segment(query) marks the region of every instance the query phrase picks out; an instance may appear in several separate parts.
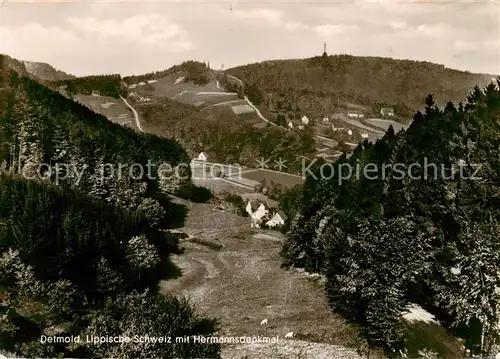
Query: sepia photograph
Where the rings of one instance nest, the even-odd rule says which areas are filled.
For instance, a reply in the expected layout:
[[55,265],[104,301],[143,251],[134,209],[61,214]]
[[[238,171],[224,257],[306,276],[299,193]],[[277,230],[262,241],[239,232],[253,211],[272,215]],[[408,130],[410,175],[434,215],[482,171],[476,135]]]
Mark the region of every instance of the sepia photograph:
[[500,0],[427,0],[219,0],[0,0],[0,358],[317,359],[500,359]]

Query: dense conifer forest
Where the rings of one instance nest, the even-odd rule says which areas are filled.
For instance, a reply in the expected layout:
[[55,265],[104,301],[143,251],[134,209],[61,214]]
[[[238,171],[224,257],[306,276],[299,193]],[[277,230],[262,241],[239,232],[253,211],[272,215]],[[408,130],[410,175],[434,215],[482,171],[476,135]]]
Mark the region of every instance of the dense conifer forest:
[[118,98],[121,96],[125,96],[127,92],[120,75],[116,74],[112,75],[102,75],[78,77],[55,82],[53,85],[63,87],[69,95],[79,94],[88,95],[95,94],[103,96],[108,96]]
[[[315,165],[303,188],[295,188],[282,198],[282,206],[293,218],[282,253],[285,266],[301,267],[327,276],[326,293],[332,308],[360,325],[370,345],[384,348],[391,357],[407,350],[407,327],[401,316],[408,303],[416,303],[435,315],[441,324],[452,333],[465,340],[466,355],[486,355],[498,352],[500,313],[500,194],[498,189],[500,182],[500,83],[491,84],[484,89],[474,88],[464,105],[448,103],[444,108],[438,108],[430,94],[425,101],[425,111],[416,113],[412,124],[407,130],[395,134],[392,128],[375,144],[361,143],[350,157],[345,155],[334,165],[335,172],[319,163]],[[355,170],[357,164],[362,169],[359,176],[347,174],[348,165]],[[411,176],[401,173],[414,163]],[[382,170],[385,164],[389,166],[384,176]],[[372,170],[363,172],[370,165]]]
[[370,116],[379,116],[381,107],[393,107],[397,118],[410,118],[416,110],[420,110],[426,94],[433,93],[438,101],[461,101],[474,85],[485,86],[493,76],[465,72],[447,68],[445,66],[427,62],[374,57],[364,57],[339,54],[298,60],[274,60],[240,66],[226,70],[228,74],[233,75],[242,80],[248,97],[263,109],[283,114],[297,113],[299,116],[318,117],[354,106],[362,106]]

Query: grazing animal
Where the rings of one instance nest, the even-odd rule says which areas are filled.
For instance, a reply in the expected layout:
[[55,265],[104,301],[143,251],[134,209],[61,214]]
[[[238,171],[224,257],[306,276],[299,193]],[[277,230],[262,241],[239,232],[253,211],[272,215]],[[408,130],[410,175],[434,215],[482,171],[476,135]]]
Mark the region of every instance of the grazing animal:
[[286,332],[285,338],[293,338],[294,333],[292,332],[288,332],[287,334]]
[[268,323],[268,319],[265,319],[261,321],[260,325],[264,325]]

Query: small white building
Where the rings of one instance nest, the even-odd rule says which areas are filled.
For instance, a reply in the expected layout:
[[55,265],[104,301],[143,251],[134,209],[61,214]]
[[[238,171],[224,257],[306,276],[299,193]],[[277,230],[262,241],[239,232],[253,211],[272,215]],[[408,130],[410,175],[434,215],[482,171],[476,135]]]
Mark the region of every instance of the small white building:
[[138,86],[143,86],[147,83],[143,82],[140,82],[139,81]]
[[96,90],[92,90],[92,96],[98,96],[99,98],[100,94],[100,91]]
[[309,121],[308,117],[304,115],[301,119],[302,124],[304,125],[308,125],[310,121]]
[[335,132],[344,130],[344,128],[340,127],[335,127],[335,126],[334,124],[330,125],[332,126],[332,130]]
[[288,126],[291,130],[294,126],[292,122],[293,121],[289,121]]
[[364,116],[364,114],[360,112],[356,111],[348,111],[347,114],[348,117],[353,118],[363,118]]
[[155,83],[158,81],[156,80],[148,80],[147,83],[150,84]]
[[323,119],[323,122],[329,122],[329,118],[327,117],[323,117],[322,121]]
[[304,126],[303,125],[299,125],[298,128],[299,130],[303,130],[304,128]]
[[206,153],[205,152],[201,152],[196,159],[196,160],[201,161],[207,161],[208,159],[208,157]]
[[274,216],[265,224],[271,228],[283,226],[288,218],[282,211],[279,211],[274,214]]
[[351,136],[353,133],[351,129],[350,129],[347,131],[349,136]]
[[132,84],[127,87],[130,89],[135,89],[137,86],[137,84]]
[[251,228],[260,228],[263,221],[263,218],[269,214],[269,209],[267,205],[261,202],[254,200],[249,200],[245,208],[247,212],[251,218]]
[[368,134],[364,133],[362,133],[361,136],[363,138],[367,138],[370,136]]
[[392,108],[382,108],[380,112],[381,115],[385,117],[393,117],[394,115],[394,109]]

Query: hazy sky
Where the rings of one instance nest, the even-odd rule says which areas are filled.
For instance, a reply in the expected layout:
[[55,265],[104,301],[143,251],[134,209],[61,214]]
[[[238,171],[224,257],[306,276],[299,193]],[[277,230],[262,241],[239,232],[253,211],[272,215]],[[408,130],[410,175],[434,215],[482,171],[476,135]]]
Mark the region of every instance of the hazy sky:
[[500,74],[499,31],[500,4],[493,1],[463,2],[437,2],[368,1],[342,2],[333,0],[320,2],[292,1],[156,1],[152,2],[94,1],[31,1],[1,0],[6,2],[0,9],[0,52],[19,59],[47,62],[64,71],[77,75],[104,73],[137,74],[164,69],[188,59],[209,61],[212,67],[223,68],[270,59],[301,58],[322,54],[324,41],[329,54],[343,53],[357,55],[415,59],[440,63],[452,68],[496,74]]

